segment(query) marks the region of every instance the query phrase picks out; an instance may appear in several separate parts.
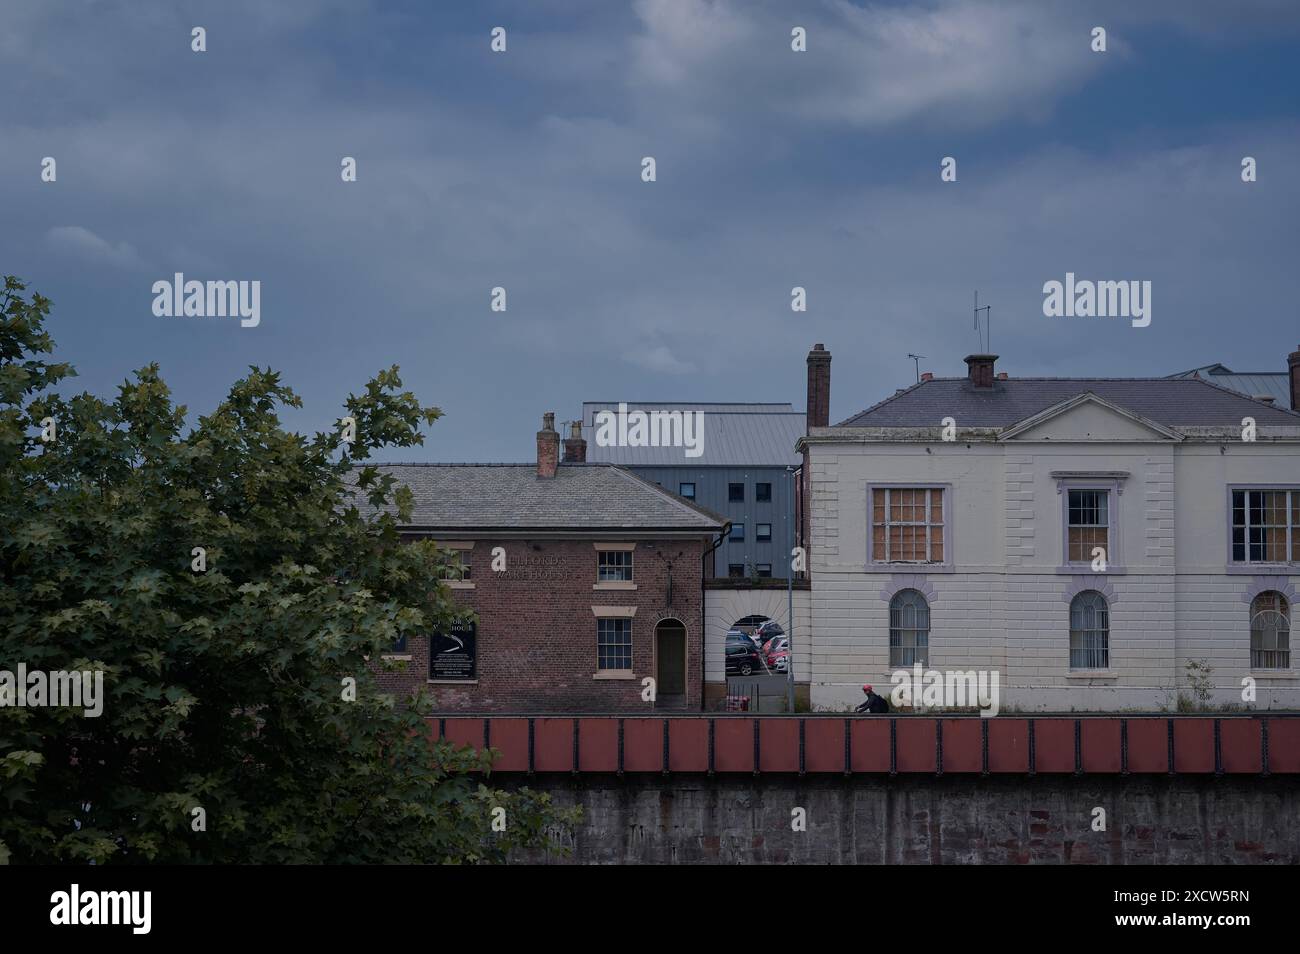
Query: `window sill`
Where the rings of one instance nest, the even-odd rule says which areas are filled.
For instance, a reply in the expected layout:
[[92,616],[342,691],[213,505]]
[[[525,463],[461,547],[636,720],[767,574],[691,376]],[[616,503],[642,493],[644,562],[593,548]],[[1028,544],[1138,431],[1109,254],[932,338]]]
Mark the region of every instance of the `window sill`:
[[866,565],[865,572],[870,573],[894,574],[907,572],[916,573],[955,573],[955,566],[950,563],[883,562],[873,562]]
[[1112,670],[1069,670],[1066,674],[1066,679],[1084,680],[1093,679],[1110,680],[1114,680],[1119,677],[1119,673]]
[[593,680],[631,680],[635,679],[634,671],[628,670],[606,670],[597,672],[593,676]]
[[471,590],[475,589],[475,583],[470,581],[444,581],[450,589],[459,590]]
[[478,685],[479,679],[468,680],[450,679],[426,679],[426,683],[432,685]]
[[1059,575],[1086,576],[1091,575],[1102,576],[1125,575],[1127,571],[1126,567],[1110,565],[1104,570],[1093,570],[1090,563],[1081,563],[1079,564],[1069,564],[1057,567],[1055,572]]
[[1256,564],[1234,563],[1225,567],[1225,572],[1232,575],[1270,575],[1283,576],[1300,575],[1300,564]]
[[1292,670],[1273,669],[1273,670],[1250,670],[1247,675],[1251,678],[1258,680],[1263,679],[1291,679],[1300,678],[1300,671]]
[[606,581],[593,584],[593,590],[602,591],[634,591],[638,588],[636,583],[629,581]]

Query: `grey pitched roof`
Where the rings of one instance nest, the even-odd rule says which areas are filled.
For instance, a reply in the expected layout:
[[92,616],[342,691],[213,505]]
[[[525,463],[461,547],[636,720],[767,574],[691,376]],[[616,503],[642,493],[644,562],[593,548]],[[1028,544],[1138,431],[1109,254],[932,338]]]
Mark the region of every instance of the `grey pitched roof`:
[[700,457],[687,457],[683,447],[658,447],[600,446],[597,442],[596,413],[607,410],[618,412],[618,402],[585,402],[583,406],[583,436],[588,441],[587,460],[612,463],[624,466],[783,466],[800,463],[801,457],[794,452],[795,444],[806,432],[806,416],[787,403],[743,404],[720,404],[677,402],[625,402],[628,410],[703,412],[703,427]]
[[1082,393],[1092,393],[1139,416],[1170,427],[1240,426],[1243,416],[1253,416],[1259,425],[1300,425],[1300,414],[1272,407],[1199,378],[1111,378],[1014,378],[997,381],[992,389],[974,389],[967,378],[942,378],[918,383],[835,426],[902,427],[938,426],[945,416],[953,416],[962,427],[1008,427]]
[[[717,532],[727,520],[625,470],[606,464],[561,464],[554,479],[538,478],[535,463],[521,464],[376,464],[412,491],[415,507],[409,526],[420,529],[466,531],[481,530],[606,530],[641,529],[667,531]],[[369,503],[360,495],[357,505],[365,510]]]
[[1300,410],[1292,407],[1288,372],[1233,372],[1222,364],[1214,364],[1170,375],[1171,378],[1201,378],[1250,397],[1263,396],[1272,396],[1277,407]]

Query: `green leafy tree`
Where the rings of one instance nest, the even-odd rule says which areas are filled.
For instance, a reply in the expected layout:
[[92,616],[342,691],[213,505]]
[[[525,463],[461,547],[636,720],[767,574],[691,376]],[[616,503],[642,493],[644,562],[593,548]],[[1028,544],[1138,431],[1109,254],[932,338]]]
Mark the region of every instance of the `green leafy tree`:
[[153,364],[138,371],[110,403],[85,393],[65,400],[54,389],[73,369],[47,360],[54,347],[44,327],[51,302],[6,277],[0,318],[0,671],[103,671],[103,712],[95,718],[73,708],[0,706],[0,860],[30,863],[253,862],[257,863],[472,862],[502,860],[511,849],[539,849],[576,817],[531,791],[494,791],[482,784],[489,757],[430,740],[423,695],[397,703],[378,688],[374,667],[396,639],[450,621],[456,609],[436,577],[451,555],[427,543],[399,544],[398,525],[410,515],[410,493],[365,461],[379,448],[422,444],[421,428],[441,415],[402,389],[396,366],[345,402],[356,440],[345,444],[341,430],[308,438],[282,429],[276,410],[301,403],[273,371],[252,368],[215,410],[190,428]]

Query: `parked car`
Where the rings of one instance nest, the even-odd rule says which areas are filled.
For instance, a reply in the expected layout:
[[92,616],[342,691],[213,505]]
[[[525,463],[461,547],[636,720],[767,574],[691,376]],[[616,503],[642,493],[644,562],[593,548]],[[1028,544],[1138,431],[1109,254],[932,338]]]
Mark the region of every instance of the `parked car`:
[[727,632],[727,639],[730,640],[734,638],[747,640],[752,644],[757,651],[762,652],[763,646],[763,642],[754,632],[750,632],[742,629],[734,629]]
[[761,643],[765,644],[773,638],[785,635],[781,625],[774,620],[769,619],[762,623],[755,629],[754,634],[758,638]]
[[762,654],[749,637],[742,633],[733,632],[727,634],[725,645],[725,675],[736,674],[746,676],[766,669]]
[[774,657],[779,653],[783,652],[788,654],[789,648],[789,639],[784,636],[774,636],[765,642],[763,648],[764,655],[770,666]]

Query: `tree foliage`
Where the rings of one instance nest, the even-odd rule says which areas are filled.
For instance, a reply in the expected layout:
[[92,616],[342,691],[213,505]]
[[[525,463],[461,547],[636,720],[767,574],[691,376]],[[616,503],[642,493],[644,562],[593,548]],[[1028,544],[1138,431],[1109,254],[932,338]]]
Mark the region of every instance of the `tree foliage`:
[[[235,862],[470,862],[501,859],[514,847],[542,847],[549,828],[573,822],[541,793],[492,791],[482,783],[486,757],[429,740],[423,696],[399,705],[379,690],[371,666],[397,639],[449,621],[456,611],[437,573],[450,555],[428,543],[399,544],[398,524],[409,514],[410,496],[366,461],[378,449],[422,444],[420,428],[441,416],[402,387],[396,366],[380,373],[345,404],[356,424],[355,443],[343,443],[340,429],[307,437],[283,429],[276,411],[302,404],[270,369],[251,368],[214,411],[188,427],[186,408],[174,405],[156,364],[137,371],[110,402],[85,393],[64,399],[55,387],[74,370],[49,359],[54,345],[44,328],[51,302],[6,277],[0,318],[0,670],[103,671],[105,703],[98,718],[67,707],[0,706],[0,860],[30,863]],[[505,831],[492,830],[495,807],[505,808]],[[196,546],[206,551],[206,571],[193,570]],[[53,420],[55,440],[42,441],[41,428]]]

